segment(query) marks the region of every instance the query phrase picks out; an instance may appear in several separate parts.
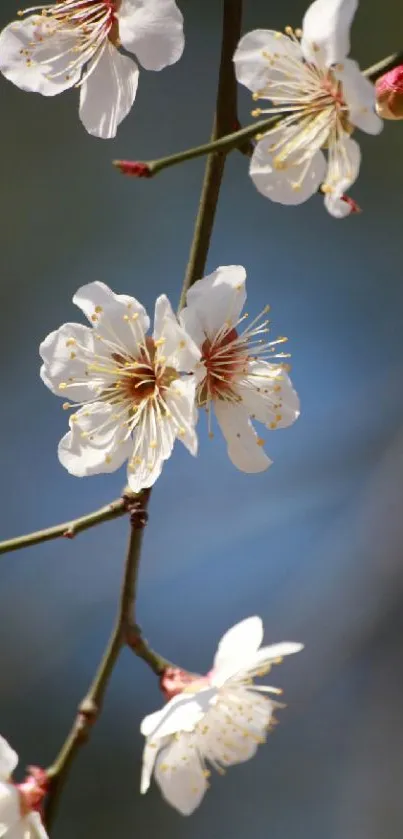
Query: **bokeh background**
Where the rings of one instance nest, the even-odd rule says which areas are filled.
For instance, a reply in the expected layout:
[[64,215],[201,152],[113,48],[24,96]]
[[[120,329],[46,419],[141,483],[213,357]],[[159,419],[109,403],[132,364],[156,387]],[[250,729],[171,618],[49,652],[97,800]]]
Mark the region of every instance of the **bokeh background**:
[[[293,428],[270,435],[266,446],[275,463],[264,475],[246,476],[233,469],[219,434],[210,442],[201,417],[199,458],[193,460],[179,443],[154,491],[141,568],[138,617],[153,647],[191,670],[208,671],[218,637],[233,623],[255,612],[264,618],[267,640],[302,640],[307,649],[275,671],[275,681],[284,688],[288,705],[276,730],[254,760],[214,779],[211,791],[190,821],[164,805],[156,788],[140,798],[141,718],[161,704],[156,680],[143,663],[125,651],[116,669],[101,719],[76,762],[53,834],[58,839],[120,836],[211,837],[301,839],[401,839],[403,824],[403,606],[403,295],[402,258],[403,125],[387,123],[379,139],[360,134],[363,156],[361,175],[352,193],[365,212],[340,222],[327,216],[319,196],[299,208],[280,207],[259,196],[248,179],[247,160],[236,152],[229,158],[208,265],[243,263],[248,270],[249,312],[256,313],[270,301],[276,333],[289,335],[293,359],[292,377],[302,400],[302,416]],[[82,479],[71,478],[58,463],[56,449],[68,417],[39,380],[38,343],[63,321],[81,319],[70,300],[79,285],[100,278],[117,290],[138,296],[152,312],[155,296],[166,291],[176,305],[185,267],[205,161],[200,160],[170,170],[149,181],[126,180],[111,167],[113,157],[155,158],[206,140],[210,131],[217,73],[221,10],[219,0],[182,0],[188,46],[180,63],[162,73],[141,73],[137,103],[113,142],[88,137],[78,120],[76,91],[51,100],[23,93],[1,78],[1,385],[1,538],[5,538],[75,517],[118,497],[125,473]],[[114,617],[128,525],[120,519],[67,541],[53,542],[0,558],[1,731],[20,753],[22,763],[49,764],[65,736],[104,647]],[[354,55],[364,67],[403,46],[403,8],[393,0],[364,0],[353,27]],[[304,0],[246,0],[243,28],[299,26],[305,9]],[[1,0],[0,25],[15,17],[16,3]],[[246,90],[239,93],[241,119],[247,122],[251,104]]]

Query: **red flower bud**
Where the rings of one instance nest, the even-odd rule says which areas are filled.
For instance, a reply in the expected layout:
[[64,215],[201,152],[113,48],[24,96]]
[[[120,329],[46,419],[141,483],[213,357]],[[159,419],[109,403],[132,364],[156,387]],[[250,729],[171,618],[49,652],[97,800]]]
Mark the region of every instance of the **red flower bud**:
[[116,160],[112,163],[120,170],[122,174],[135,177],[143,178],[151,177],[151,172],[148,165],[144,162],[134,161]]
[[381,118],[394,120],[403,119],[403,64],[386,73],[378,79],[375,86],[376,90],[377,107],[377,112]]

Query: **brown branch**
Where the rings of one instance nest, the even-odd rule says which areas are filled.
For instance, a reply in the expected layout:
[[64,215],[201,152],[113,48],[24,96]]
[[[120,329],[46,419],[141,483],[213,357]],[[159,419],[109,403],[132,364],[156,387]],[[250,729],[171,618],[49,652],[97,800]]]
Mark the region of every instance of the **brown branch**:
[[[124,496],[125,509],[131,514],[131,527],[118,613],[113,631],[90,689],[80,704],[74,724],[53,764],[47,770],[50,783],[45,815],[45,822],[48,829],[53,822],[60,796],[66,782],[71,765],[79,749],[87,740],[93,724],[98,719],[111,674],[122,648],[127,645],[159,675],[171,664],[153,651],[144,639],[135,619],[135,610],[137,575],[140,559],[143,530],[147,519],[147,508],[151,490],[147,489],[135,496],[129,495]],[[184,303],[187,290],[203,272],[208,251],[226,156],[226,153],[213,154],[208,157],[200,204],[196,222],[189,261],[183,286],[181,299]],[[216,139],[234,128],[236,117],[236,85],[232,62],[232,56],[240,35],[242,0],[224,0],[223,33],[216,112],[213,135]],[[33,534],[33,538],[39,541],[38,534]],[[47,537],[63,534],[58,532]]]
[[[187,292],[194,282],[203,275],[210,243],[226,158],[227,151],[210,154],[207,159],[203,184],[192,244],[179,304],[179,310],[185,305]],[[237,124],[237,87],[232,60],[241,32],[242,10],[242,0],[224,0],[221,56],[216,109],[211,141],[213,142],[234,130]]]
[[[126,643],[133,645],[133,626],[137,581],[137,575],[140,558],[143,532],[147,519],[147,506],[151,490],[144,490],[136,496],[126,496],[126,506],[130,513],[131,525],[117,618],[107,646],[91,686],[79,706],[76,718],[70,731],[53,764],[46,770],[50,783],[45,814],[45,823],[48,829],[53,822],[60,795],[64,787],[72,763],[80,747],[87,741],[92,727],[99,716],[109,680],[118,657]],[[170,663],[153,652],[141,636],[141,631],[136,626],[137,642],[136,654],[144,658],[156,673],[161,673]]]
[[0,545],[0,554],[17,550],[61,537],[72,539],[79,533],[103,522],[117,518],[123,515],[127,512],[127,504],[124,496],[94,512],[71,521],[67,522],[42,530],[1,542]]

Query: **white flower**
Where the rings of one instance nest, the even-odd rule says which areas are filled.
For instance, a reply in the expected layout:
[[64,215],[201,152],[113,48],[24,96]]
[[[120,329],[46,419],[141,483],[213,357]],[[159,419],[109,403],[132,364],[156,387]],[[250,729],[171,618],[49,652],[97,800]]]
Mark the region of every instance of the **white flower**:
[[197,394],[198,406],[207,408],[209,431],[211,436],[211,410],[213,405],[217,419],[228,445],[228,454],[235,466],[245,472],[253,473],[266,470],[271,462],[262,449],[263,441],[254,430],[249,418],[263,422],[269,430],[286,427],[294,422],[299,414],[299,400],[291,385],[284,364],[270,363],[261,356],[266,355],[270,360],[288,357],[283,353],[275,354],[276,345],[287,340],[283,337],[267,343],[261,336],[268,332],[268,320],[262,320],[268,312],[269,306],[242,332],[238,327],[249,315],[240,315],[246,299],[245,283],[246,277],[245,269],[240,266],[224,266],[193,285],[187,295],[187,304],[180,317],[182,324],[201,350],[201,359],[197,374],[198,383]]
[[0,36],[0,71],[11,81],[23,90],[52,96],[74,86],[80,87],[80,117],[88,133],[104,138],[115,137],[118,126],[131,109],[136,95],[139,71],[136,63],[117,49],[121,46],[135,55],[146,70],[159,70],[176,62],[181,56],[184,46],[183,17],[174,0],[59,0],[50,4],[41,3],[21,13],[34,13],[7,26]]
[[47,834],[40,817],[39,813],[32,810],[30,805],[35,800],[37,805],[45,793],[43,789],[38,791],[38,786],[32,795],[32,788],[36,782],[31,783],[31,791],[26,793],[24,789],[25,785],[21,783],[20,788],[12,782],[11,776],[18,763],[18,756],[4,738],[0,737],[0,836],[4,839],[47,839]]
[[263,637],[262,620],[258,617],[251,617],[237,624],[226,633],[219,643],[212,670],[208,675],[187,683],[182,691],[171,699],[163,709],[146,717],[141,724],[141,732],[146,738],[143,759],[141,793],[148,791],[152,771],[165,799],[184,815],[190,815],[200,803],[208,787],[208,763],[222,775],[225,767],[248,760],[256,753],[258,745],[264,742],[269,725],[273,722],[273,713],[278,704],[263,694],[267,693],[280,694],[278,689],[254,684],[253,678],[268,673],[272,664],[281,662],[282,657],[302,650],[302,644],[286,642],[267,647],[260,647]]
[[114,294],[104,283],[94,282],[79,289],[72,299],[88,318],[93,328],[73,323],[66,323],[46,338],[40,346],[40,353],[44,363],[41,369],[41,378],[55,394],[71,399],[63,407],[80,409],[70,417],[70,430],[60,442],[58,452],[60,461],[72,475],[81,476],[115,471],[128,459],[128,482],[134,492],[152,485],[160,474],[164,462],[170,455],[177,436],[194,455],[197,451],[195,393],[195,376],[180,376],[194,369],[200,355],[195,345],[177,321],[167,297],[163,295],[156,300],[153,338],[146,335],[150,323],[144,307],[133,297]]
[[[350,213],[351,206],[341,198],[358,176],[361,155],[357,142],[349,137],[355,126],[370,134],[378,134],[383,124],[375,112],[375,91],[373,85],[360,71],[356,62],[346,57],[349,51],[349,30],[359,0],[315,0],[305,14],[302,31],[294,31],[288,26],[284,33],[268,30],[256,30],[241,38],[234,57],[237,80],[253,92],[253,98],[271,100],[271,109],[257,109],[254,114],[285,115],[280,122],[258,139],[251,161],[250,174],[258,190],[273,201],[291,205],[303,203],[322,186],[328,211],[338,218]],[[322,148],[328,149],[327,163],[323,153]]]

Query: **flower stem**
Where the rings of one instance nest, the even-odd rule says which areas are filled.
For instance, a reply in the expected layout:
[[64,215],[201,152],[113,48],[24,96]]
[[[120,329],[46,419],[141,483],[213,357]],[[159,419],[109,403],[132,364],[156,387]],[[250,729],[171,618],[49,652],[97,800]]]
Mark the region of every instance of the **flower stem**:
[[[148,488],[136,496],[128,495],[104,509],[74,522],[4,543],[3,550],[12,550],[62,535],[73,535],[80,530],[126,512],[130,512],[131,526],[118,612],[114,628],[91,686],[79,706],[74,723],[54,762],[47,770],[50,784],[45,814],[45,824],[49,830],[56,813],[58,802],[72,763],[81,746],[88,738],[92,726],[99,716],[109,680],[122,648],[127,645],[159,675],[172,664],[150,649],[135,620],[135,609],[138,567],[140,562],[143,530],[147,519],[147,508],[151,492]],[[181,306],[184,302],[186,291],[203,272],[209,246],[224,167],[226,150],[214,153],[208,157],[191,250],[182,290]],[[232,63],[232,55],[240,36],[242,0],[224,0],[223,33],[216,112],[213,133],[214,141],[226,133],[236,122],[236,86]]]
[[[195,224],[193,239],[179,304],[179,311],[185,304],[187,291],[196,280],[202,277],[204,271],[212,233],[220,189],[223,176],[226,158],[229,148],[221,148],[217,153],[216,149],[208,155],[199,206]],[[211,140],[213,144],[230,131],[237,123],[237,86],[232,59],[236,47],[240,37],[242,17],[242,0],[224,0],[223,11],[222,41],[216,109]]]
[[45,822],[48,829],[52,824],[61,792],[67,779],[70,767],[80,747],[87,741],[92,727],[99,715],[111,674],[122,648],[128,643],[133,649],[133,626],[136,630],[136,654],[145,659],[155,673],[160,674],[170,663],[152,651],[142,637],[140,629],[134,622],[134,613],[137,583],[137,576],[144,528],[147,520],[147,507],[151,490],[143,490],[139,495],[133,497],[126,507],[131,516],[131,525],[117,617],[113,630],[97,671],[88,692],[81,702],[73,725],[53,764],[46,771],[50,782],[45,814]]
[[[114,165],[129,174],[134,174],[138,175],[138,171],[130,171],[134,166],[142,171],[148,177],[152,177],[163,170],[184,162],[206,155],[216,155],[212,159],[211,168],[215,159],[212,179],[217,177],[217,171],[222,178],[222,172],[219,167],[219,163],[225,160],[222,154],[227,154],[235,149],[249,153],[247,141],[252,140],[270,128],[284,117],[276,115],[254,123],[235,131],[224,133],[220,131],[214,131],[210,142],[174,154],[157,160],[142,162],[130,163],[130,161],[114,161]],[[364,75],[374,82],[382,75],[403,62],[403,52],[397,52],[385,58],[363,71]],[[236,123],[236,119],[229,125],[230,129]],[[217,179],[217,188],[219,189],[218,177]]]
[[123,515],[127,512],[127,495],[122,497],[101,508],[96,511],[78,518],[72,521],[63,523],[58,525],[4,541],[0,543],[0,554],[17,550],[61,537],[71,539],[79,533],[97,525],[103,522],[111,520]]

